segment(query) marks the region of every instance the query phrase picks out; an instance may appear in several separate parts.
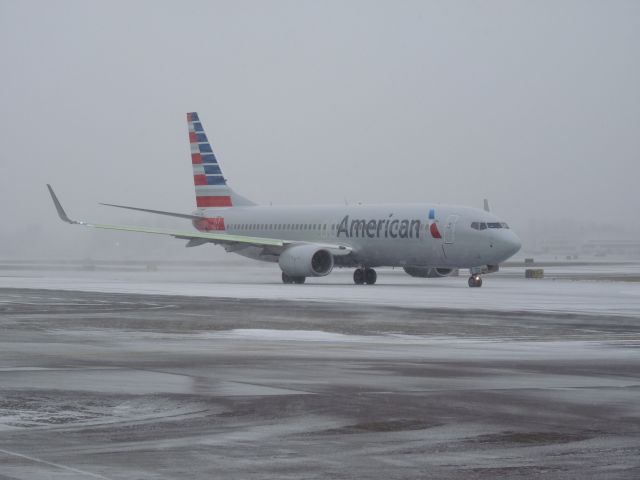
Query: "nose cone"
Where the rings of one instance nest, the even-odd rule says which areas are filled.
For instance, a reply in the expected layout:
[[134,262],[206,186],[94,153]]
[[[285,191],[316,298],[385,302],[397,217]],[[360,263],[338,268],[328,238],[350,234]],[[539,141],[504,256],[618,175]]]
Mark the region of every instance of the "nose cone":
[[521,246],[521,242],[517,235],[513,231],[509,230],[509,231],[503,233],[507,233],[506,234],[501,242],[502,249],[505,255],[505,259],[509,258],[514,255],[520,250]]

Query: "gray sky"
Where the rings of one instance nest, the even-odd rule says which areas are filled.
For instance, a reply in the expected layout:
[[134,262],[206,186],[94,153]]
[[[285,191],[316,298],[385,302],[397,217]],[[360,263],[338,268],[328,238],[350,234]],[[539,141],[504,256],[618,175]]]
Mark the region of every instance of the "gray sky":
[[[624,222],[637,226],[640,137],[640,1],[405,1],[399,2],[291,1],[167,2],[145,1],[0,1],[1,106],[0,199],[5,217],[0,227],[0,258],[18,254],[57,255],[72,244],[74,253],[87,254],[96,235],[59,224],[43,184],[52,182],[70,213],[90,220],[164,225],[165,219],[126,213],[96,205],[102,201],[189,212],[195,205],[184,112],[198,111],[232,187],[254,201],[269,203],[416,202],[456,203],[481,206],[483,197],[489,196],[493,209],[525,236],[533,221],[592,223],[595,229]],[[108,243],[127,234],[98,232]],[[148,240],[162,246],[173,240]]]

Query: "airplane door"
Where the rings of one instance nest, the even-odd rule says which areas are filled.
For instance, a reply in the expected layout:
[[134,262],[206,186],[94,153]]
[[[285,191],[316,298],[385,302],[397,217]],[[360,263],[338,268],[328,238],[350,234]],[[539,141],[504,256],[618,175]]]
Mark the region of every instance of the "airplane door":
[[321,230],[320,235],[321,239],[325,240],[328,238],[328,234],[330,226],[330,221],[328,220],[321,225]]
[[456,224],[459,218],[459,215],[449,215],[446,222],[444,233],[444,243],[449,245],[454,244],[455,240],[455,230]]

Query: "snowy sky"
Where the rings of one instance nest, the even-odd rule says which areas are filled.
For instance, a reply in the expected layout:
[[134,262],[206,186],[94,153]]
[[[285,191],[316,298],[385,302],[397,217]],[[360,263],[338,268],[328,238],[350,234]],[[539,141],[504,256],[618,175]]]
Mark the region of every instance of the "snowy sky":
[[[198,111],[231,186],[254,201],[267,203],[434,202],[481,206],[487,196],[494,210],[525,236],[533,220],[588,222],[600,225],[638,224],[638,182],[640,171],[640,1],[226,1],[0,1],[0,57],[2,61],[0,131],[0,199],[5,217],[0,228],[0,257],[20,255],[84,255],[127,234],[81,231],[58,222],[44,185],[52,182],[71,215],[95,221],[166,225],[168,220],[96,206],[100,201],[187,212],[195,207],[185,113]],[[152,244],[171,250],[169,239]]]

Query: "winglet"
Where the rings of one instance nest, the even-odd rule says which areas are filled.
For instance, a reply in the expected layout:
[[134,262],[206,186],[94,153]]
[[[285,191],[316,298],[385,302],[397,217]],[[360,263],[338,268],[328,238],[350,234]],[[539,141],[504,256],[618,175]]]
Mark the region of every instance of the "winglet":
[[81,223],[73,220],[68,217],[57,197],[52,188],[48,183],[47,187],[52,198],[55,207],[57,211],[58,215],[62,221],[72,224],[76,224]]
[[487,213],[488,212],[490,211],[488,199],[485,198],[484,201],[484,209]]

